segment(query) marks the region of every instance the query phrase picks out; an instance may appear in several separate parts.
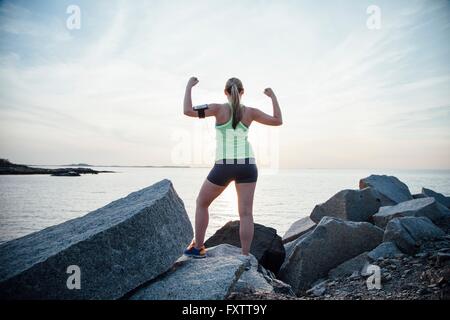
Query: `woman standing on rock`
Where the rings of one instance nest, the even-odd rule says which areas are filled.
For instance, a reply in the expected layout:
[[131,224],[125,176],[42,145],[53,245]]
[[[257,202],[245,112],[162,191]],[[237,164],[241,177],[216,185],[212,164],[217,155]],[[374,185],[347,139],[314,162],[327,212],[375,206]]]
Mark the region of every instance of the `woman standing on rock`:
[[248,256],[253,236],[253,200],[258,174],[253,151],[247,137],[250,124],[254,121],[267,125],[278,126],[282,124],[282,114],[276,96],[270,87],[263,92],[272,99],[273,107],[273,116],[267,114],[258,109],[245,106],[240,103],[244,90],[242,83],[238,78],[230,78],[226,83],[224,91],[229,103],[219,104],[213,103],[193,108],[191,94],[192,88],[200,81],[192,76],[187,83],[184,100],[184,115],[201,118],[214,116],[216,120],[216,152],[215,163],[203,184],[196,201],[195,228],[195,238],[186,250],[185,255],[197,258],[202,258],[206,256],[206,249],[204,245],[204,239],[209,220],[209,214],[208,209],[213,200],[217,198],[225,189],[231,181],[235,181],[238,198],[238,209],[240,217],[240,237],[242,253]]

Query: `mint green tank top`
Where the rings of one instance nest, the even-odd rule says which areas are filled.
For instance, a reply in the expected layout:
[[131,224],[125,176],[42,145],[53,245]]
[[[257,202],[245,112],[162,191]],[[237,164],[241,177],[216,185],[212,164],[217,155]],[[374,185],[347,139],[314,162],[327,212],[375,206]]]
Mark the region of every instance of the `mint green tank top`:
[[[219,125],[215,125],[216,133],[216,161],[226,159],[235,159],[254,158],[254,153],[251,145],[248,140],[248,133],[249,129],[243,123],[239,121],[235,129],[233,129],[232,122],[232,113],[230,118],[226,123]],[[232,107],[228,102],[227,104],[230,108],[231,112],[232,112]]]

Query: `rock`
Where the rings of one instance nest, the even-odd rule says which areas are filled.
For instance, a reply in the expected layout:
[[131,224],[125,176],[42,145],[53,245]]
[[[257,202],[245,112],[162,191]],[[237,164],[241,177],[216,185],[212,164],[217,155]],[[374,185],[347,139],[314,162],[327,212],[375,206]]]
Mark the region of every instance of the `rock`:
[[[164,180],[111,203],[86,215],[0,245],[0,299],[118,299],[134,288],[168,270],[180,255],[193,236],[193,231],[182,201],[178,196],[169,180]],[[69,276],[66,272],[71,264],[80,267],[81,290],[69,290],[66,284]]]
[[346,261],[335,268],[329,271],[328,276],[332,279],[336,279],[344,277],[348,277],[356,274],[359,276],[361,271],[369,262],[368,255],[367,257],[367,252],[365,252],[351,259]]
[[[246,287],[251,291],[256,291],[256,287],[266,286],[261,283],[261,278],[253,272],[252,263],[252,256],[243,256],[239,248],[227,244],[223,244],[207,249],[207,257],[204,259],[180,259],[172,270],[146,285],[141,287],[128,297],[131,300],[222,300],[226,298],[236,289],[241,290]],[[248,281],[254,280],[258,283],[251,285]],[[250,267],[251,272],[245,273],[246,267]],[[238,282],[243,275],[245,280],[238,284]]]
[[417,253],[422,241],[434,239],[442,236],[446,233],[433,224],[431,220],[425,217],[402,217],[400,218],[395,218],[389,222],[386,228],[383,239],[384,242],[389,241],[394,242],[401,251],[408,254],[413,254]]
[[295,294],[293,291],[291,286],[285,283],[278,279],[276,279],[275,275],[270,271],[265,269],[265,268],[260,265],[258,265],[258,272],[263,275],[263,276],[266,280],[272,287],[273,288],[273,292],[279,294],[295,296]]
[[398,217],[412,216],[417,217],[423,216],[428,218],[436,224],[439,224],[443,222],[448,222],[450,219],[450,210],[439,203],[433,197],[425,197],[427,198],[415,199],[403,202],[393,206],[385,206],[380,208],[378,212],[373,217],[374,223],[378,226],[384,228],[391,219]]
[[312,283],[321,278],[326,276],[330,270],[347,260],[352,258],[362,253],[373,249],[381,242],[383,235],[383,230],[367,222],[352,222],[330,217],[324,217],[312,232],[296,243],[291,253],[280,270],[278,278],[291,285],[296,294],[300,294],[310,287]]
[[364,178],[359,181],[359,188],[363,189],[367,187],[371,187],[379,192],[382,196],[382,206],[385,206],[395,204],[413,199],[411,194],[407,185],[402,182],[397,178],[393,176],[381,175],[371,175],[371,176]]
[[311,234],[314,229],[312,229],[293,241],[289,242],[284,245],[285,251],[285,259],[284,261],[285,263],[294,250],[297,243],[299,242],[310,234]]
[[288,230],[284,235],[282,238],[283,245],[290,242],[298,238],[309,231],[310,231],[315,227],[316,223],[309,218],[311,217],[305,217],[293,223]]
[[443,265],[441,264],[448,263],[450,260],[450,253],[440,252],[438,252],[436,261],[438,265]]
[[397,256],[399,254],[401,254],[401,252],[395,244],[396,243],[392,242],[388,241],[389,242],[384,242],[382,243],[374,249],[367,254],[368,258],[372,260],[373,261],[375,261],[381,258],[385,259],[388,258],[393,258]]
[[322,282],[314,286],[310,289],[306,291],[306,294],[312,295],[318,297],[319,297],[323,296],[327,288],[325,282]]
[[[267,269],[271,270],[272,272],[277,273],[285,258],[285,250],[280,236],[278,236],[275,229],[264,226],[260,224],[254,224],[254,235],[250,251],[257,259],[260,264]],[[204,243],[206,247],[212,247],[221,244],[229,244],[240,248],[239,225],[239,221],[231,221],[226,224]]]
[[450,197],[444,196],[443,194],[439,193],[436,192],[430,189],[424,188],[422,188],[422,193],[424,196],[433,197],[438,202],[447,208],[450,208]]
[[418,193],[420,194],[414,194],[412,195],[413,199],[417,199],[426,198],[427,196],[422,193]]
[[273,280],[269,282],[272,287],[274,292],[280,294],[292,296],[295,296],[295,294],[291,286],[285,283],[280,280],[276,279],[271,279]]
[[[268,282],[272,280],[269,273],[265,271],[263,267],[260,266],[254,256],[250,256],[249,263],[248,267],[246,267],[233,289],[233,292],[244,293],[275,293],[273,286]],[[240,252],[237,253],[239,256]],[[214,251],[214,249],[211,250]]]
[[348,189],[340,191],[324,203],[315,206],[310,217],[313,221],[317,223],[325,216],[330,216],[350,221],[369,221],[373,215],[377,212],[381,205],[382,196],[375,190],[371,188],[365,188],[361,190],[350,190]]

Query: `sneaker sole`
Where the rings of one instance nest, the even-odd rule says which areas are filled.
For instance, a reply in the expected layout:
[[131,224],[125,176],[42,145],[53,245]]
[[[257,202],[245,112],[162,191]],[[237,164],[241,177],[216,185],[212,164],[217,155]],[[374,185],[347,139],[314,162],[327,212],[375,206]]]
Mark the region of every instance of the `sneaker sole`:
[[191,257],[197,259],[201,259],[206,258],[206,255],[200,256],[196,255],[188,254],[185,253],[184,255],[188,257]]

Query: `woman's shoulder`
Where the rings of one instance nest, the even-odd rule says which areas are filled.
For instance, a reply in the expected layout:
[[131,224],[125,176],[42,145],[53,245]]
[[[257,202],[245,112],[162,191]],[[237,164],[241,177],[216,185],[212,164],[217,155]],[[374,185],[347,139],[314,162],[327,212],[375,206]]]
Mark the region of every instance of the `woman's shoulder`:
[[209,105],[208,103],[208,108],[213,109],[219,109],[227,107],[227,103],[210,103]]

